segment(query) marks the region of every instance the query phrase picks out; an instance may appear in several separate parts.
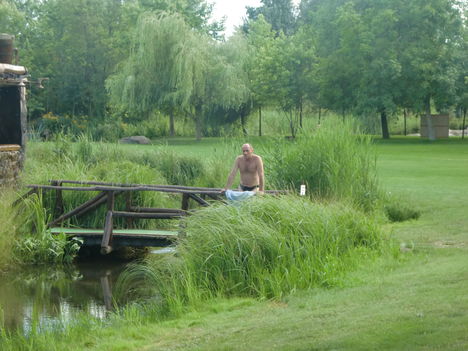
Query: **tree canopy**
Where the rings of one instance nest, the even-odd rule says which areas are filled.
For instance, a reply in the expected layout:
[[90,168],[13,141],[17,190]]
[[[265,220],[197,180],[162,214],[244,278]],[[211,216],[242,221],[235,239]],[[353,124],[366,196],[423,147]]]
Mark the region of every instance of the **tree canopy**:
[[430,121],[431,111],[466,110],[467,92],[467,7],[466,2],[455,0],[302,0],[296,9],[291,0],[263,0],[258,8],[247,8],[247,16],[244,26],[228,39],[222,38],[223,23],[211,20],[212,4],[203,0],[101,0],[1,0],[0,5],[0,31],[13,34],[21,51],[21,63],[27,67],[34,77],[49,77],[48,87],[41,91],[32,89],[30,96],[30,119],[39,119],[46,113],[61,115],[82,115],[96,122],[121,115],[125,120],[143,121],[158,113],[170,120],[169,134],[174,136],[175,122],[188,119],[194,122],[197,137],[207,134],[216,134],[220,127],[240,121],[245,134],[245,120],[254,109],[271,108],[281,111],[289,121],[292,136],[301,127],[304,108],[323,108],[344,116],[374,116],[379,119],[383,137],[389,137],[388,118],[403,109],[426,114]]

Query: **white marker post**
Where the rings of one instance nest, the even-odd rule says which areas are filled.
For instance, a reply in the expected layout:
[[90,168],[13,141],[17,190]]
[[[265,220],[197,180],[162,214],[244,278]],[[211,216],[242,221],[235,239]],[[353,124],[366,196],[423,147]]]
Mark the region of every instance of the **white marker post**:
[[303,183],[300,187],[300,196],[305,196],[306,192],[306,185],[304,184]]

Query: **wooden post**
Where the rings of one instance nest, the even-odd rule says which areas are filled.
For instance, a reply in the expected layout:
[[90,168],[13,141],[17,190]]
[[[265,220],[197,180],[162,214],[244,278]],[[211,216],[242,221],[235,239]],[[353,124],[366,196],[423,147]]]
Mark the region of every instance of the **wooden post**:
[[108,254],[113,250],[112,246],[113,218],[113,214],[115,199],[113,191],[108,191],[107,196],[107,206],[108,210],[106,215],[103,238],[101,244],[101,254]]
[[[58,188],[56,190],[56,195],[54,213],[54,217],[56,218],[62,215],[64,211],[63,202],[63,196],[62,189]],[[63,182],[59,181],[53,181],[52,180],[51,185],[61,187]]]
[[[132,211],[132,192],[128,192],[124,195],[126,195],[126,211],[128,212]],[[129,217],[127,217],[126,220],[127,228],[131,229],[132,227],[133,229],[133,222],[134,224],[133,218]]]
[[187,193],[183,193],[182,199],[182,203],[181,208],[182,210],[187,211],[189,206],[189,194]]

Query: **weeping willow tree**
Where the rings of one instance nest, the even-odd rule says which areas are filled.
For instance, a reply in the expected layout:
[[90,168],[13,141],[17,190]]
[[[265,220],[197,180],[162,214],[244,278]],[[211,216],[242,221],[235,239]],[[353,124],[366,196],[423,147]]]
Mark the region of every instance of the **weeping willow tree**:
[[220,43],[215,41],[210,41],[206,51],[208,51],[206,68],[193,97],[193,103],[198,117],[197,138],[200,138],[200,134],[203,127],[208,127],[204,123],[213,128],[232,123],[239,119],[244,120],[246,116],[250,111],[251,100],[248,76],[245,68],[248,55],[249,55],[248,48],[245,38],[240,34],[232,36],[227,42]]
[[170,133],[174,136],[174,113],[183,113],[194,119],[197,140],[202,137],[204,120],[215,105],[226,107],[238,106],[245,101],[247,88],[245,76],[242,72],[242,68],[237,61],[237,56],[233,55],[229,45],[216,41],[204,34],[189,27],[179,14],[146,14],[140,18],[137,27],[134,48],[129,58],[121,65],[121,70],[106,81],[112,106],[133,116],[145,120],[156,108],[170,116]]
[[128,112],[132,117],[143,119],[147,118],[156,109],[161,111],[170,116],[170,134],[174,136],[174,117],[176,112],[190,109],[190,101],[194,88],[194,79],[205,64],[200,53],[204,50],[204,43],[199,40],[200,36],[188,26],[180,15],[163,13],[157,14],[152,13],[141,16],[138,22],[134,41],[135,45],[128,59],[121,64],[121,69],[107,80],[107,87],[109,91],[111,105],[119,110]]

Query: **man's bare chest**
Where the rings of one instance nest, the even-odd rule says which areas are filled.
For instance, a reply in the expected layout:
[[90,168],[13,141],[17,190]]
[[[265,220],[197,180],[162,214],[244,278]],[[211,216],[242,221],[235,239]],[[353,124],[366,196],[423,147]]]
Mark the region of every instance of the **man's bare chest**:
[[246,173],[255,173],[257,169],[257,164],[256,160],[242,160],[239,165],[239,168],[241,172]]

